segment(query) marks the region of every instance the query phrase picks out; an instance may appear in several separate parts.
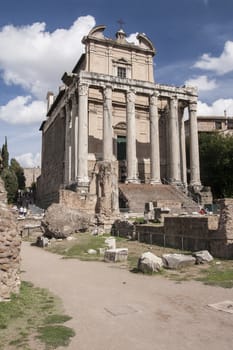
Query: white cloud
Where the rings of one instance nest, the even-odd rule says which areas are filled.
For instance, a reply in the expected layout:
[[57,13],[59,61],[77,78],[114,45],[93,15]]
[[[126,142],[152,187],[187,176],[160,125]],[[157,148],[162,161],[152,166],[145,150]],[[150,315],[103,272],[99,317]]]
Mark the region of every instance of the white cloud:
[[139,42],[137,38],[138,33],[133,33],[129,35],[126,39],[127,41],[136,45],[139,45]]
[[10,124],[29,124],[42,121],[45,117],[46,111],[46,102],[37,100],[32,101],[32,96],[17,96],[17,97],[8,102],[6,105],[0,106],[0,120],[5,121]]
[[212,115],[216,115],[223,116],[224,114],[224,110],[226,110],[228,116],[233,116],[233,99],[219,99],[215,101],[214,101],[212,105],[209,105],[200,101],[198,101],[198,106],[197,115],[201,116]]
[[213,71],[220,75],[233,71],[233,42],[231,41],[227,41],[224,46],[224,50],[223,51],[219,57],[212,57],[210,54],[206,53],[201,56],[200,60],[197,61],[194,65],[194,67],[199,68],[204,70],[208,70]]
[[185,80],[185,85],[189,86],[193,86],[198,88],[199,91],[209,91],[214,89],[217,88],[216,80],[215,79],[209,80],[207,76],[206,75],[202,75],[195,78],[192,78],[186,81]]
[[34,156],[32,153],[26,153],[15,157],[18,162],[19,162],[22,167],[26,168],[41,167],[41,155],[40,153],[36,153]]
[[81,40],[90,30],[95,24],[95,19],[91,16],[85,16],[77,19],[69,29],[57,29],[51,33],[46,30],[46,23],[35,23],[31,25],[16,27],[12,25],[4,26],[0,32],[0,68],[5,84],[19,85],[39,99],[44,99],[48,90],[54,90],[56,93],[57,87],[60,83],[60,79],[64,72],[72,69],[76,63],[83,51],[83,47]]

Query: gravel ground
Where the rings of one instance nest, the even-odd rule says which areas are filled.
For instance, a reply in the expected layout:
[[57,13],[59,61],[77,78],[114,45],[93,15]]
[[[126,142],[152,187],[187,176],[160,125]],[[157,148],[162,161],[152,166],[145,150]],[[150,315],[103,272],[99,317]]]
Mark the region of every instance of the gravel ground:
[[226,300],[233,300],[233,289],[225,289],[218,287],[206,286],[198,282],[187,282],[177,283],[160,276],[148,276],[140,274],[133,274],[117,265],[101,262],[87,262],[74,259],[64,259],[60,256],[47,252],[40,248],[31,245],[27,242],[22,243],[22,262],[21,267],[23,280],[30,281],[36,286],[48,289],[62,299],[66,313],[73,317],[66,324],[76,330],[76,335],[66,349],[77,350],[166,350],[170,348],[174,350],[207,350],[231,350],[233,345],[233,314],[214,310],[207,305]]

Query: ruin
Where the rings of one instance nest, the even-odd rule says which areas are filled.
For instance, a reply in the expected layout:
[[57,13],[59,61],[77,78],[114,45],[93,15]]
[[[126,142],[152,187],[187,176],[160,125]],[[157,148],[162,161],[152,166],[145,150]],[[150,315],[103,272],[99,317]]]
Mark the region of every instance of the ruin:
[[[71,72],[65,72],[62,77],[63,84],[56,96],[50,91],[47,95],[48,109],[46,119],[41,125],[42,137],[42,163],[41,174],[37,183],[37,199],[40,206],[46,209],[52,202],[63,203],[73,208],[78,208],[88,212],[102,214],[108,217],[119,213],[119,207],[126,207],[128,202],[132,206],[137,200],[129,201],[128,197],[136,198],[136,191],[147,194],[145,200],[138,200],[141,206],[138,210],[143,211],[144,203],[152,200],[171,199],[173,187],[181,188],[185,193],[188,189],[201,198],[201,186],[199,166],[199,155],[196,112],[197,108],[197,92],[195,88],[186,86],[178,87],[160,84],[155,81],[153,60],[156,50],[153,44],[145,34],[138,34],[136,43],[129,43],[123,29],[118,30],[114,40],[104,36],[105,25],[94,27],[82,41],[86,50]],[[184,118],[184,109],[188,109],[190,134],[190,155],[186,157]],[[187,170],[187,157],[191,166]]]
[[8,300],[11,296],[12,293],[18,293],[20,285],[20,252],[21,240],[17,230],[16,223],[13,215],[10,211],[7,205],[7,196],[2,179],[0,177],[0,301]]
[[171,247],[183,250],[195,251],[202,250],[209,250],[214,257],[229,259],[233,258],[233,198],[226,198],[218,201],[220,209],[219,214],[211,215],[201,215],[197,213],[192,215],[179,215],[171,213],[165,215],[160,225],[154,225],[150,223],[141,224],[135,223],[131,223],[129,226],[129,222],[125,220],[116,220],[111,231],[113,235],[125,237],[129,236],[134,239],[136,239],[140,242],[146,243],[151,245],[155,244],[166,247]]

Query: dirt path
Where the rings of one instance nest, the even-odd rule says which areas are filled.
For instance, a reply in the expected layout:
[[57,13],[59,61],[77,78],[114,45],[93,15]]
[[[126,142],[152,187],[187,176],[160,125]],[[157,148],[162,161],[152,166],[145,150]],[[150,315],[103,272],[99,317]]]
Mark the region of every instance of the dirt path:
[[171,348],[175,350],[207,350],[228,350],[232,349],[233,321],[233,314],[212,310],[207,304],[227,300],[233,300],[233,289],[223,289],[219,287],[209,287],[196,282],[183,282],[179,284],[159,276],[146,276],[139,274],[134,274],[110,264],[99,262],[85,262],[73,259],[65,260],[57,255],[49,253],[39,248],[30,246],[26,241],[22,246],[22,279],[33,282],[37,286],[49,289],[63,300],[65,311],[74,318],[66,324],[75,329],[76,334],[67,350],[151,350],[167,350]]

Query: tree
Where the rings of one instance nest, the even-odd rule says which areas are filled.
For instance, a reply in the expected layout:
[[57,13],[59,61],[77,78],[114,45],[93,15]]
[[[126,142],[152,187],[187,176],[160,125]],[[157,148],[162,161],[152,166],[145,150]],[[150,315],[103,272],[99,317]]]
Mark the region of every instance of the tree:
[[0,170],[1,176],[4,182],[6,191],[7,191],[8,203],[13,203],[17,200],[18,190],[24,190],[25,188],[25,181],[24,170],[16,160],[17,159],[11,159],[9,168],[9,155],[7,142],[7,138],[5,136],[5,142],[0,151]]
[[1,153],[2,161],[2,165],[3,169],[4,169],[8,168],[9,164],[9,155],[7,141],[7,137],[5,137],[5,142],[2,147]]
[[11,204],[15,202],[17,197],[18,189],[18,183],[16,174],[11,169],[7,168],[6,168],[2,170],[1,176],[4,182],[5,188],[7,192],[8,203]]
[[212,190],[214,198],[233,197],[233,136],[229,135],[223,136],[218,133],[201,133],[199,136],[200,160],[200,166],[201,180],[203,185],[210,186]]
[[23,169],[17,161],[16,159],[12,158],[10,164],[10,168],[16,175],[18,183],[18,189],[24,190],[25,188],[25,182],[26,180],[24,175],[24,171]]

